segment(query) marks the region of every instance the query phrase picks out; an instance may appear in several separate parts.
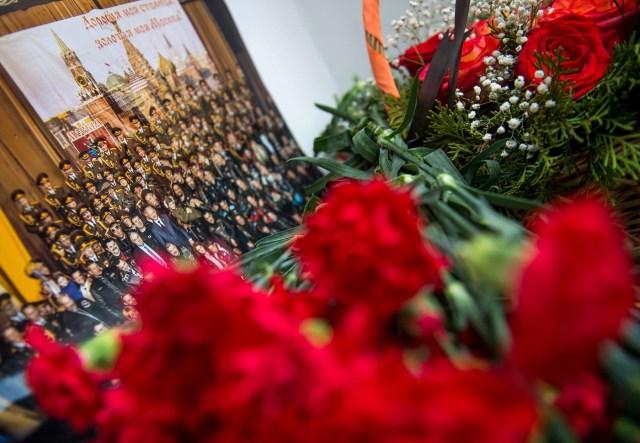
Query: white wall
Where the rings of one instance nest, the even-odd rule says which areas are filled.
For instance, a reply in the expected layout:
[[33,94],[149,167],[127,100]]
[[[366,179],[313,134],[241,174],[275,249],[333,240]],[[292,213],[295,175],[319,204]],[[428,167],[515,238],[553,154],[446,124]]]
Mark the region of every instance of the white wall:
[[[225,0],[246,46],[261,77],[297,140],[306,152],[311,153],[313,140],[322,130],[329,120],[329,115],[314,108],[314,103],[334,105],[336,96],[341,95],[349,89],[355,75],[365,79],[371,77],[365,44],[360,0]],[[383,28],[384,36],[391,33],[389,22],[400,16],[407,6],[408,0],[381,0]]]

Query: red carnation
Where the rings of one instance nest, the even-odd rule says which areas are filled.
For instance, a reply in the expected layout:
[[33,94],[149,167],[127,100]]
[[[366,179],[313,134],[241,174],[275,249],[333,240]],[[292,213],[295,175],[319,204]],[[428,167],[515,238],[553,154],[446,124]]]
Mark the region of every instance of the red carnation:
[[598,351],[603,341],[617,337],[621,322],[628,313],[634,302],[632,264],[624,250],[623,235],[602,203],[594,199],[582,199],[545,212],[534,229],[537,251],[523,271],[514,298],[519,303],[512,319],[513,344],[512,359],[523,370],[534,376],[553,383],[564,383],[583,371],[597,368]]
[[[569,382],[563,388],[558,397],[554,402],[554,406],[561,410],[564,416],[576,434],[582,439],[600,432],[606,431],[609,425],[609,421],[606,415],[607,400],[606,397],[608,389],[603,380],[591,374],[584,373]],[[588,441],[599,441],[594,439]]]
[[294,242],[294,250],[302,263],[303,271],[307,272],[319,291],[327,298],[336,300],[339,306],[365,305],[377,320],[385,322],[409,299],[421,289],[440,285],[439,273],[445,266],[444,260],[434,251],[426,245],[421,232],[422,226],[415,203],[408,190],[393,188],[379,179],[369,182],[351,182],[331,188],[323,205],[313,214],[308,217],[305,224],[306,232]]
[[296,414],[310,414],[314,404],[323,398],[325,387],[331,381],[334,366],[326,363],[326,353],[312,347],[299,331],[298,321],[273,308],[265,293],[257,289],[230,270],[215,272],[202,268],[189,273],[170,271],[165,272],[143,286],[138,297],[142,328],[122,339],[122,350],[114,372],[121,384],[108,395],[105,408],[99,416],[99,430],[105,442],[130,443],[150,440],[144,435],[163,436],[157,441],[182,441],[203,442],[218,441],[287,441],[280,437],[291,431],[287,428],[299,421]]
[[427,430],[425,437],[422,441],[435,443],[450,442],[483,443],[487,442],[500,443],[518,443],[528,441],[537,420],[536,404],[527,388],[521,385],[514,375],[506,371],[478,369],[456,369],[449,363],[442,363],[428,368],[423,376],[424,382],[425,426]]
[[96,376],[87,372],[84,368],[79,355],[72,347],[60,345],[50,340],[45,334],[42,328],[33,326],[28,329],[26,339],[38,354],[28,365],[26,371],[26,380],[42,408],[50,417],[67,420],[76,431],[81,432],[85,431],[95,423],[95,418],[102,404],[102,393],[98,385],[99,381]]
[[495,442],[500,443],[520,443],[526,441],[534,428],[537,414],[535,402],[528,391],[517,384],[510,374],[497,371],[475,369],[463,370],[455,368],[449,363],[440,363],[428,366],[422,375],[412,374],[403,363],[400,350],[388,352],[377,358],[354,358],[343,369],[352,383],[336,396],[327,415],[318,417],[305,427],[310,435],[319,437],[302,441],[319,442],[329,441],[344,442],[364,441],[375,443],[397,442],[402,443],[424,442],[429,443],[458,442],[477,443]]

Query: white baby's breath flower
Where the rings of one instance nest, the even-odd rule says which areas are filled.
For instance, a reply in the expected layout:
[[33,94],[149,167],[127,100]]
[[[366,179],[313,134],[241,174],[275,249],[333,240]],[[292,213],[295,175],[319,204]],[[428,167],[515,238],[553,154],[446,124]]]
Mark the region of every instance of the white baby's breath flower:
[[508,140],[506,143],[506,147],[510,149],[512,149],[516,147],[517,146],[517,142],[513,140]]
[[547,85],[544,83],[540,83],[536,89],[539,94],[544,94],[548,93],[549,89]]
[[511,118],[507,123],[510,129],[516,129],[521,124],[521,120],[517,118],[513,117],[515,118]]
[[550,99],[545,102],[545,107],[547,108],[551,108],[555,106],[556,106],[556,102],[554,100]]
[[457,110],[462,111],[465,109],[465,106],[463,102],[457,100],[456,105]]
[[500,111],[504,112],[508,111],[511,107],[511,106],[509,102],[505,102],[501,104],[499,110],[500,108]]
[[509,153],[505,150],[503,150],[500,155],[501,155],[501,157],[505,158],[509,156]]
[[503,134],[507,131],[506,130],[503,126],[501,126],[497,128],[496,132],[499,134]]
[[477,129],[480,125],[480,121],[478,120],[473,120],[470,125],[471,129]]
[[487,133],[482,137],[483,141],[490,141],[492,138],[492,134],[488,133]]
[[476,114],[476,112],[474,111],[472,111],[468,113],[468,118],[471,119],[475,118]]
[[540,79],[544,78],[545,74],[544,75],[544,71],[540,70],[537,70],[534,75],[536,77],[534,78]]

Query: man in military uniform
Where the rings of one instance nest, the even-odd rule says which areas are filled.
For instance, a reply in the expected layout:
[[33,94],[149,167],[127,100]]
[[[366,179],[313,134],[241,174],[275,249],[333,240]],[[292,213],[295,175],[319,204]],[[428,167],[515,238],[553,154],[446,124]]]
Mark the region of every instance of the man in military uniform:
[[165,111],[167,127],[167,137],[170,139],[172,136],[172,132],[174,135],[180,130],[178,122],[181,117],[180,116],[175,107],[175,104],[169,99],[165,99],[162,101],[162,105]]
[[78,211],[83,221],[82,230],[87,236],[93,237],[97,237],[101,238],[105,236],[108,229],[101,221],[96,219],[89,209],[85,206],[81,206]]
[[104,165],[110,170],[114,170],[118,163],[118,150],[109,146],[106,141],[103,137],[98,137],[94,142],[101,152],[99,157],[103,165]]
[[19,217],[25,225],[28,232],[35,233],[40,233],[41,231],[38,216],[43,207],[37,202],[29,202],[25,192],[21,189],[16,189],[11,194],[11,199],[17,204]]
[[[150,159],[144,146],[140,145],[136,145],[135,150],[139,158],[138,160],[141,164],[145,172],[147,173],[151,172],[152,162]],[[134,166],[135,169],[135,163]]]
[[93,181],[96,180],[96,172],[98,168],[94,164],[91,158],[89,151],[85,149],[79,152],[78,158],[80,159],[82,164],[81,167],[85,179]]
[[120,158],[120,164],[121,164],[123,168],[123,172],[125,176],[130,183],[134,183],[133,176],[134,176],[136,172],[131,163],[131,157],[127,156],[125,156]]
[[63,231],[59,231],[56,235],[54,244],[52,245],[51,250],[53,255],[63,266],[67,272],[70,272],[79,266],[79,252],[72,243],[70,235]]
[[129,119],[133,130],[132,132],[134,140],[139,144],[146,145],[149,141],[149,137],[151,133],[149,126],[143,124],[137,116],[131,116]]
[[48,223],[43,226],[43,230],[46,242],[46,243],[50,248],[54,244],[57,233],[61,230],[61,226],[55,223]]
[[167,135],[167,124],[162,117],[159,111],[152,105],[149,109],[150,131],[149,142],[153,147],[153,141],[150,136],[156,137],[156,141],[161,141],[167,143],[166,137]]
[[98,254],[95,250],[93,241],[86,238],[84,238],[79,240],[76,244],[76,248],[80,253],[79,262],[85,269],[87,265],[94,262],[106,267],[109,265],[108,257],[104,254]]
[[112,134],[116,137],[117,141],[117,146],[121,153],[121,155],[125,155],[128,156],[132,155],[132,147],[134,142],[134,138],[128,135],[124,134],[123,129],[116,127],[112,129]]
[[[116,220],[111,209],[107,208],[103,209],[100,215],[100,220],[107,228],[111,225],[116,222]],[[108,228],[105,235],[105,239],[108,238],[112,238],[112,234]]]
[[80,193],[82,189],[81,178],[78,172],[74,170],[71,165],[70,161],[66,160],[62,160],[59,164],[59,168],[65,177],[65,183],[73,192]]
[[64,206],[63,201],[65,193],[61,187],[52,185],[46,173],[42,173],[37,176],[36,181],[37,184],[43,193],[45,202],[53,209],[57,211],[60,216],[65,217],[66,209]]
[[74,228],[82,228],[82,221],[78,212],[78,203],[75,198],[74,194],[68,193],[63,199],[63,203],[65,207],[66,215],[65,220]]

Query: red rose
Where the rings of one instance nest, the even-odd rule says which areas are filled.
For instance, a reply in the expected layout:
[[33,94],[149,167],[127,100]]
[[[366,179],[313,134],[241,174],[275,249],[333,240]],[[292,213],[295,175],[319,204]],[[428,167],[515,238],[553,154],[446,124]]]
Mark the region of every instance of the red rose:
[[562,384],[581,373],[598,367],[598,352],[603,341],[617,337],[621,323],[633,305],[634,299],[632,264],[624,249],[623,234],[601,202],[591,199],[584,199],[547,211],[533,229],[537,237],[535,255],[524,269],[514,297],[518,305],[511,322],[513,338],[512,359],[521,369],[531,375],[553,383]]
[[535,76],[536,70],[545,68],[538,66],[535,54],[553,54],[557,50],[561,50],[562,56],[565,60],[562,65],[563,69],[572,72],[561,76],[562,80],[568,81],[574,92],[573,97],[577,99],[594,88],[604,75],[609,66],[611,59],[602,36],[596,24],[592,19],[580,16],[569,12],[554,19],[541,21],[531,32],[518,58],[517,71],[530,82],[541,82]]
[[293,248],[302,263],[302,267],[326,299],[335,299],[338,305],[346,307],[361,304],[368,308],[373,320],[385,322],[398,311],[401,306],[421,289],[440,285],[439,271],[445,266],[444,260],[425,244],[421,230],[422,226],[415,203],[408,190],[392,188],[383,181],[376,180],[366,183],[350,182],[332,187],[323,205],[305,221],[305,233],[295,241]]
[[99,378],[85,370],[79,355],[76,350],[68,346],[62,346],[50,340],[41,328],[32,326],[28,330],[26,339],[39,355],[30,361],[26,369],[26,380],[43,410],[52,418],[67,420],[76,431],[83,432],[95,424],[95,418],[102,404],[102,393],[98,386]]
[[[463,44],[457,87],[463,92],[467,92],[477,85],[479,77],[483,75],[486,69],[484,58],[491,55],[493,51],[499,49],[500,41],[491,35],[491,31],[486,20],[477,22],[473,27],[471,35]],[[433,36],[424,42],[410,48],[400,57],[400,65],[406,67],[411,75],[415,76],[419,73],[423,79],[437,48],[442,38],[442,33]],[[441,88],[441,94],[448,89],[448,73]]]
[[639,6],[638,0],[555,0],[552,5],[555,10],[554,15],[561,15],[567,13],[571,13],[585,17],[594,20],[603,35],[603,39],[607,48],[611,50],[614,43],[617,43],[623,39],[630,33],[639,10]]

